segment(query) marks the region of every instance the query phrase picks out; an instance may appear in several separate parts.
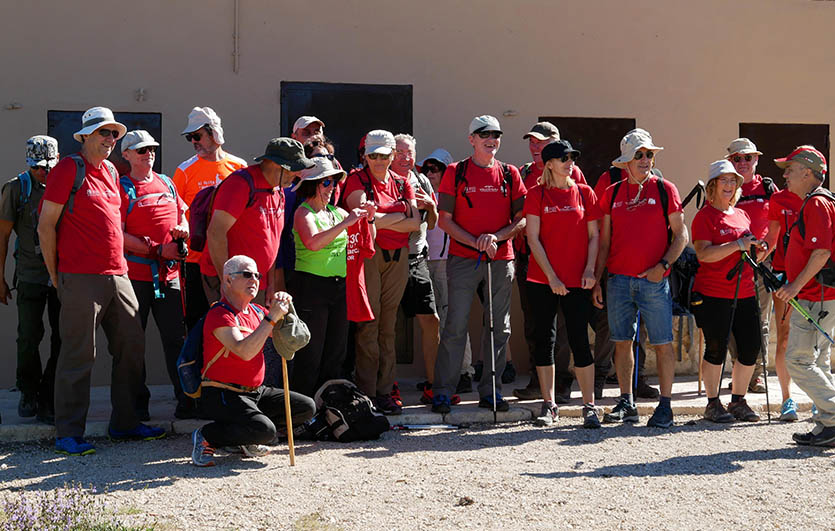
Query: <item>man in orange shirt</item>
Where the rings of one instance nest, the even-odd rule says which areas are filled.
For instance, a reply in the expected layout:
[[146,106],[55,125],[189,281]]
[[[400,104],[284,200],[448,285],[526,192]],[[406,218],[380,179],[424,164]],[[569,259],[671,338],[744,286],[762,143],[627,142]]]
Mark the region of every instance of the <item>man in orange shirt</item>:
[[[248,165],[243,159],[225,152],[222,148],[224,138],[220,117],[209,107],[194,107],[188,117],[188,123],[182,134],[192,145],[196,154],[179,165],[173,176],[173,181],[181,198],[188,206],[200,190],[219,183],[233,172]],[[210,308],[202,287],[199,263],[201,253],[190,250],[186,262],[185,278],[186,324],[189,331]]]

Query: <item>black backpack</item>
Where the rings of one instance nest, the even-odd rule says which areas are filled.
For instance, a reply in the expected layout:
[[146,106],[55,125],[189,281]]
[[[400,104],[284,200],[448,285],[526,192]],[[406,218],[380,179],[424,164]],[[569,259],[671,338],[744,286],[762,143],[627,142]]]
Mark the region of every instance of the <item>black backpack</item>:
[[378,439],[380,435],[391,428],[386,416],[378,412],[369,397],[360,391],[352,382],[342,379],[334,379],[324,383],[315,394],[314,398],[317,408],[317,414],[305,423],[301,437],[319,440],[329,440],[341,442],[352,442]]
[[682,252],[677,259],[672,265],[669,280],[670,287],[673,306],[672,311],[673,315],[687,315],[691,312],[690,308],[692,287],[698,270],[700,265],[695,250],[688,246]]
[[737,204],[741,202],[760,199],[769,200],[772,195],[779,190],[779,189],[774,182],[770,177],[762,177],[763,186],[765,191],[765,194],[754,194],[745,196],[741,196],[737,202]]
[[[802,203],[798,217],[794,224],[787,230],[783,239],[784,251],[787,251],[791,233],[796,227],[802,240],[805,240],[805,222],[803,218],[803,211],[808,201],[813,197],[823,197],[831,202],[835,203],[835,194],[826,188],[820,187],[807,194]],[[819,272],[815,276],[816,280],[823,286],[831,287],[835,287],[835,262],[830,258]]]

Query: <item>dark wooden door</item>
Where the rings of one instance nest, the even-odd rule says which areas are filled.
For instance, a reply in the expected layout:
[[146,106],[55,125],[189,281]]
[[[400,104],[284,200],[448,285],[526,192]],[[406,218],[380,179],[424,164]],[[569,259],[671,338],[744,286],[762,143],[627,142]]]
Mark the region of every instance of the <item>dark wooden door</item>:
[[[800,145],[813,145],[824,155],[829,163],[829,124],[794,124],[772,123],[739,123],[739,136],[751,139],[763,154],[759,159],[756,173],[771,177],[781,189],[786,185],[782,175],[783,171],[774,164],[773,159],[784,157]],[[824,185],[829,188],[829,173],[825,177]]]

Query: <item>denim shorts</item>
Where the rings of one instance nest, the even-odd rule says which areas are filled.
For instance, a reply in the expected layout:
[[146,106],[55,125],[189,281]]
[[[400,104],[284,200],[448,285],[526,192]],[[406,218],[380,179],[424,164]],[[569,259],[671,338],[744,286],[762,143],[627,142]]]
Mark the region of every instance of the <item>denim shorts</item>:
[[639,278],[622,275],[609,275],[607,282],[607,297],[608,319],[612,341],[634,341],[638,324],[638,312],[646,328],[651,346],[672,343],[672,302],[668,279],[664,278],[659,283],[654,283],[644,278]]

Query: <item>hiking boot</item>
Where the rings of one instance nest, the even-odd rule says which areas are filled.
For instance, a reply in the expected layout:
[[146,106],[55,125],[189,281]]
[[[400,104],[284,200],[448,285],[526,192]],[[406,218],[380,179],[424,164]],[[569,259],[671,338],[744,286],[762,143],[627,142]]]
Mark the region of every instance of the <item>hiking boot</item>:
[[544,427],[551,426],[558,420],[559,416],[558,408],[555,404],[543,403],[541,407],[541,411],[539,416],[534,421],[534,426]]
[[[503,399],[502,395],[498,392],[496,392],[496,411],[500,412],[504,412],[509,410],[509,405],[507,401]],[[493,409],[493,401],[490,396],[486,396],[481,398],[477,406],[481,408]]]
[[601,427],[601,421],[600,423],[599,413],[597,409],[594,405],[588,404],[584,404],[583,409],[583,428],[588,429],[597,429]]
[[18,406],[18,415],[22,418],[27,418],[34,417],[37,412],[37,401],[35,396],[28,394],[21,393],[21,394]]
[[797,409],[797,405],[795,401],[791,398],[787,398],[782,404],[781,409],[781,413],[779,419],[780,421],[789,422],[798,421]]
[[514,366],[512,361],[507,361],[506,365],[502,373],[501,378],[501,382],[504,384],[508,384],[513,383],[516,379],[517,374]]
[[461,373],[455,392],[459,394],[469,393],[472,392],[472,378],[468,372],[466,372],[462,374]]
[[810,445],[812,440],[814,436],[813,432],[803,433],[797,432],[792,435],[792,440],[799,445]]
[[445,414],[451,411],[451,407],[450,399],[445,395],[438,395],[433,397],[432,401],[432,405],[431,412]]
[[756,422],[760,420],[760,416],[750,408],[744,398],[743,398],[736,402],[731,402],[728,406],[728,412],[732,414],[735,419],[750,422]]
[[74,437],[66,437],[56,438],[55,452],[61,454],[79,456],[94,454],[96,451],[94,446],[83,438],[78,436]]
[[827,427],[824,427],[823,430],[816,434],[812,434],[812,436],[809,444],[816,446],[835,446],[835,426],[831,426]]
[[637,386],[634,387],[633,392],[634,396],[639,398],[652,399],[658,399],[660,395],[659,391],[654,387],[650,386],[647,382],[645,378],[639,377]]
[[673,413],[670,406],[659,404],[655,409],[647,424],[648,427],[669,428],[673,425]]
[[164,429],[150,426],[142,423],[139,423],[136,427],[130,430],[124,431],[115,430],[111,427],[108,428],[108,435],[111,441],[132,440],[156,440],[164,437],[166,433]]
[[481,380],[484,366],[482,361],[478,361],[473,364],[474,374],[472,378],[474,382],[478,382]]
[[766,391],[765,385],[762,376],[758,376],[750,382],[748,387],[748,391],[754,393],[765,393]]
[[198,418],[198,412],[194,400],[185,398],[178,401],[174,414],[175,418],[180,419],[194,419]]
[[397,382],[394,382],[390,396],[391,398],[398,407],[402,408],[403,402],[402,404],[402,399],[399,388]]
[[374,404],[378,411],[386,415],[398,415],[402,414],[402,406],[397,403],[391,393],[386,395],[378,395],[374,400]]
[[639,419],[637,408],[622,397],[621,397],[611,412],[604,414],[603,422],[606,423],[629,422],[637,422]]
[[424,388],[424,389],[420,398],[420,402],[427,405],[433,403],[433,393],[431,388]]
[[704,412],[703,417],[707,420],[716,423],[728,423],[734,421],[734,416],[727,411],[721,402],[721,400],[716,400],[708,403]]
[[422,382],[418,382],[416,385],[417,390],[419,391],[423,391],[427,389],[431,389],[432,385],[430,384],[428,380]]
[[195,466],[204,467],[215,466],[214,454],[215,450],[202,435],[202,427],[194,431],[192,436],[193,442],[192,461]]

